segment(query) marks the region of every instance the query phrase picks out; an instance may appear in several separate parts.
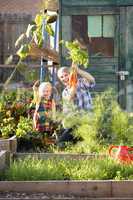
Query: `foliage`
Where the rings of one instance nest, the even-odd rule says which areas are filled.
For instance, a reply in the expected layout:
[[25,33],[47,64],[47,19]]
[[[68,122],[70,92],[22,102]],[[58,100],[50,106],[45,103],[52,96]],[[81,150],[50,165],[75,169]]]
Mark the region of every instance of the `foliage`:
[[115,143],[123,145],[128,144],[126,145],[131,145],[132,147],[133,143],[133,124],[130,120],[130,117],[128,113],[124,111],[122,111],[119,105],[115,102],[112,109],[112,126],[111,124],[112,129],[112,133],[116,133],[114,135],[114,139]]
[[[47,22],[49,17],[49,15],[48,14],[43,12],[44,11],[40,11],[35,17],[34,21],[31,22],[28,26],[26,32],[21,34],[17,40],[15,44],[16,47],[20,46],[17,52],[17,54],[20,58],[22,60],[28,56],[30,51],[32,47],[33,42],[34,43],[40,48],[42,48],[43,44],[43,40],[47,38],[42,38],[44,37],[43,28],[45,28],[45,29],[49,35],[54,36],[54,32],[51,26],[52,25]],[[45,19],[45,23],[44,25],[44,21]]]
[[64,126],[68,128],[73,127],[73,133],[76,138],[82,138],[83,141],[82,142],[78,142],[78,144],[74,146],[75,147],[70,149],[72,150],[76,150],[76,152],[80,150],[83,151],[94,152],[98,151],[99,147],[96,128],[93,125],[94,117],[92,113],[84,112],[85,111],[80,112],[76,111],[78,112],[71,113],[68,115],[64,117],[64,121],[63,122]]
[[[61,123],[63,118],[63,126],[66,128],[73,128],[73,135],[80,140],[75,144],[68,143],[64,149],[65,152],[76,152],[80,153],[95,152],[105,152],[110,144],[121,145],[125,145],[132,146],[133,136],[133,117],[126,112],[121,109],[116,100],[115,94],[112,90],[108,90],[101,94],[96,96],[93,100],[93,109],[91,113],[80,111],[80,112],[72,108],[72,111],[68,115],[64,115],[60,112],[54,116],[54,120],[58,125],[56,131],[56,135],[60,134],[62,127]],[[14,91],[5,93],[0,95],[0,132],[3,137],[7,137],[11,134],[16,133],[18,137],[24,137],[29,139],[30,141],[32,137],[41,139],[41,135],[35,133],[32,129],[32,120],[27,118],[27,111],[31,101],[31,95],[29,91],[21,90]],[[48,151],[53,152],[60,151],[59,147],[50,146]]]
[[[37,50],[37,48],[41,48],[43,47],[43,43],[47,43],[47,39],[44,30],[46,30],[47,34],[50,36],[54,36],[54,32],[51,25],[52,22],[51,17],[49,14],[44,12],[44,8],[41,9],[36,15],[34,20],[29,24],[28,25],[26,31],[19,36],[15,43],[16,50],[16,54],[19,56],[19,60],[13,71],[6,81],[5,86],[9,84],[9,82],[13,79],[14,75],[18,69],[20,71],[19,67],[21,63],[21,67],[23,64],[23,66],[25,70],[25,65],[27,69],[27,65],[24,63],[24,59],[28,57],[33,50],[33,45],[35,45]],[[5,64],[11,64],[13,60],[13,55],[11,55],[6,59]],[[30,80],[33,79],[33,75],[35,78],[35,73],[32,73],[30,70],[30,73],[27,73],[28,75],[30,74]],[[26,74],[24,74],[23,74],[23,70],[21,70],[21,74],[25,75],[26,77]],[[55,20],[57,17],[58,16],[55,16]],[[45,24],[44,22],[45,20]],[[40,56],[41,58],[41,55]],[[27,80],[27,77],[26,78]]]
[[26,58],[28,56],[29,48],[28,44],[22,44],[20,48],[17,52],[17,55],[22,59]]
[[28,119],[27,117],[20,116],[19,123],[18,121],[16,132],[16,136],[19,137],[23,137],[28,134],[28,132],[34,131],[33,130],[33,124],[32,119]]
[[94,117],[93,126],[94,126],[97,133],[96,132],[98,139],[99,137],[99,142],[102,144],[107,144],[112,142],[112,132],[111,128],[112,114],[113,102],[117,102],[116,101],[115,93],[111,89],[106,91],[100,95],[97,95],[94,100],[94,110],[93,108],[94,113]]
[[94,124],[96,128],[97,126],[97,130],[98,136],[103,144],[108,144],[112,143],[120,145],[121,144],[128,145],[132,145],[133,126],[130,120],[129,114],[121,109],[118,103],[117,103],[115,95],[113,91],[112,90],[108,90],[101,95],[99,95],[95,98],[94,105],[94,115],[95,113],[94,119],[95,117]]
[[15,121],[13,117],[12,118],[12,113],[9,107],[9,104],[12,99],[13,101],[14,94],[10,95],[12,96],[8,95],[6,96],[2,95],[4,96],[1,95],[0,100],[0,132],[2,137],[4,138],[8,138],[9,136],[10,135],[14,133],[15,129]]
[[68,50],[69,56],[68,55],[67,59],[71,59],[74,63],[81,65],[82,65],[87,68],[89,63],[88,53],[86,49],[82,49],[80,46],[80,43],[76,40],[72,42],[68,41],[62,41],[59,43],[63,43]]
[[0,122],[1,128],[0,130],[3,138],[7,138],[11,135],[14,135],[15,133],[15,127],[16,129],[14,118],[12,117],[7,117],[9,118],[5,118],[1,121],[3,122],[1,124]]
[[25,91],[21,90],[17,89],[19,90],[13,91],[8,91],[2,94],[1,93],[0,100],[0,132],[2,137],[6,137],[7,139],[10,135],[14,135],[17,127],[17,125],[19,121],[21,116],[26,117],[27,117],[27,113],[28,107],[30,103],[31,99],[30,99],[31,97],[29,91],[28,92],[24,90]]
[[132,146],[133,129],[133,123],[131,118],[129,114],[121,109],[119,105],[116,100],[115,92],[111,89],[101,94],[96,96],[93,100],[93,111],[89,113],[83,112],[79,112],[74,110],[67,115],[63,116],[63,123],[64,127],[68,128],[73,127],[73,133],[76,137],[84,139],[82,140],[84,141],[80,141],[75,145],[68,145],[67,143],[67,149],[66,147],[65,151],[70,152],[77,152],[81,153],[92,152],[105,152],[105,148],[106,150],[110,144],[121,145],[127,145]]
[[132,179],[133,164],[128,165],[124,165],[113,160],[109,158],[104,158],[82,159],[78,160],[74,159],[61,159],[57,158],[45,159],[43,160],[31,157],[28,157],[23,160],[20,159],[13,162],[11,164],[10,168],[6,170],[5,174],[3,174],[3,180],[20,181],[41,180],[106,180],[110,179],[121,180],[127,179],[126,180]]

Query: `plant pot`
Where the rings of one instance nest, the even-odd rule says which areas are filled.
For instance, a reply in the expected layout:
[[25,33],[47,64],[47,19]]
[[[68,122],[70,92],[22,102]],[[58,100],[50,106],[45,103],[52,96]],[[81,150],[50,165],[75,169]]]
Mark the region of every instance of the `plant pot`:
[[13,136],[7,139],[1,138],[0,139],[0,151],[4,150],[8,151],[12,153],[15,153],[17,148],[17,141],[16,136]]

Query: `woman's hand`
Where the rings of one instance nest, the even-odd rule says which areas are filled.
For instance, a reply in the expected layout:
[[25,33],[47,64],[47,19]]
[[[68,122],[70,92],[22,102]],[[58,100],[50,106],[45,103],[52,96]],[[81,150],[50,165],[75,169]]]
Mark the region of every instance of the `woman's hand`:
[[75,63],[73,61],[71,66],[72,68],[73,69],[77,71],[78,71],[78,65]]

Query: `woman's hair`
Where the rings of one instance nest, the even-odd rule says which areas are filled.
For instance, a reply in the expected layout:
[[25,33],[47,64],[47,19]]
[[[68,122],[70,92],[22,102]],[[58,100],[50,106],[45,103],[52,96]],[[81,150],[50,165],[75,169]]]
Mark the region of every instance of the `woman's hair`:
[[58,73],[57,74],[59,78],[61,73],[62,74],[64,72],[69,73],[70,71],[69,67],[64,66],[62,67],[58,70]]

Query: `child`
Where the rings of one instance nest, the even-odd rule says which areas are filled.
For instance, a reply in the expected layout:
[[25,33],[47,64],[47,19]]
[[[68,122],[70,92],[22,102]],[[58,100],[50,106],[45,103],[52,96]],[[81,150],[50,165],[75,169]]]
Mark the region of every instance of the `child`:
[[40,85],[36,82],[33,87],[34,95],[34,102],[35,106],[34,113],[32,113],[33,121],[33,125],[35,130],[39,132],[47,135],[48,136],[52,136],[52,135],[54,131],[54,125],[53,120],[55,112],[55,102],[53,98],[52,97],[52,86],[50,82],[42,82]]

